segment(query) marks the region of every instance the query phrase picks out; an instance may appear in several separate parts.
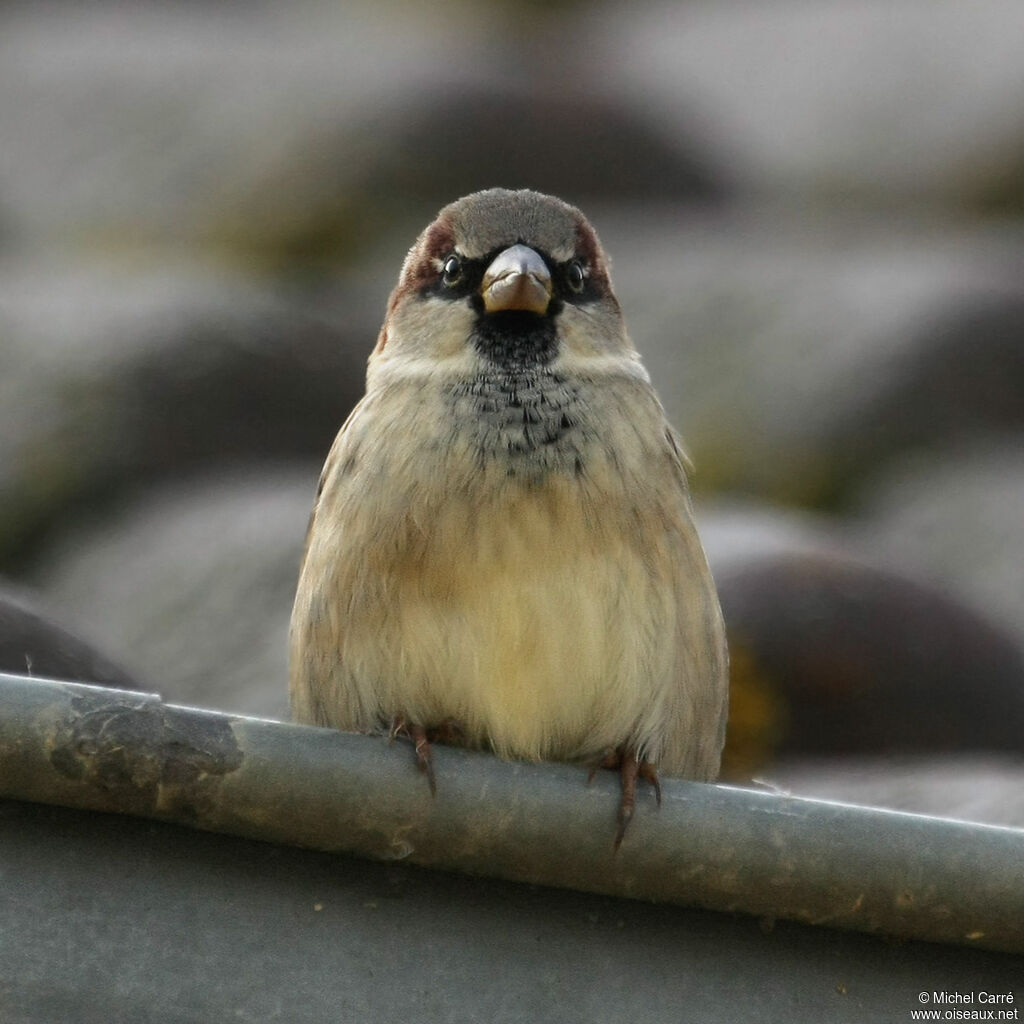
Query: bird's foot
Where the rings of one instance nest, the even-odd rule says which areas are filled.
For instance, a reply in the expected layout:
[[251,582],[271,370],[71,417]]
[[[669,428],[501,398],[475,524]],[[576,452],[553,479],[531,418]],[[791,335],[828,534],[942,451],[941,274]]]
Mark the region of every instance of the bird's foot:
[[408,721],[404,715],[395,715],[391,722],[388,733],[389,743],[399,736],[409,738],[414,746],[419,770],[426,775],[432,795],[436,795],[436,779],[433,766],[432,753],[432,743],[438,742],[451,744],[459,741],[463,734],[461,727],[453,719],[448,719],[434,727],[428,728]]
[[618,813],[618,823],[614,843],[614,851],[619,849],[635,810],[638,779],[643,779],[653,786],[657,802],[660,807],[662,798],[660,782],[655,765],[645,759],[639,759],[635,750],[624,745],[608,751],[592,765],[588,780],[592,781],[598,769],[602,768],[620,771],[622,793]]

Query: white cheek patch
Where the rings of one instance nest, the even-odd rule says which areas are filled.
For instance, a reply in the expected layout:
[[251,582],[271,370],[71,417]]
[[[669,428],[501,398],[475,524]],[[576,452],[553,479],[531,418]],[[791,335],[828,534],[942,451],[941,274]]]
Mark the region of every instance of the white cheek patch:
[[636,350],[625,332],[621,317],[617,312],[597,304],[581,308],[567,304],[559,315],[560,352],[563,356],[596,357],[609,356],[621,364],[624,356],[630,357],[636,355]]
[[450,300],[435,296],[419,297],[404,304],[392,314],[392,339],[398,339],[404,350],[413,347],[417,350],[440,343],[443,349],[447,349],[457,340],[462,344],[469,335],[475,319],[475,314],[465,299]]
[[432,296],[419,297],[403,303],[392,312],[387,343],[381,351],[371,356],[368,368],[368,385],[385,379],[434,377],[454,373],[472,373],[476,368],[480,358],[469,343],[475,316],[465,300],[451,301]]

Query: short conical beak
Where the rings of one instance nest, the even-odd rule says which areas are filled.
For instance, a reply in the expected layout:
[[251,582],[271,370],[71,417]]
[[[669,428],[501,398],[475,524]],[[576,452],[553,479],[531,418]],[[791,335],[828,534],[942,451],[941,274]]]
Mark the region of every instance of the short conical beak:
[[520,243],[501,252],[485,271],[481,286],[481,294],[485,309],[489,313],[500,311],[527,311],[542,315],[547,312],[552,292],[551,275],[542,257],[533,249]]

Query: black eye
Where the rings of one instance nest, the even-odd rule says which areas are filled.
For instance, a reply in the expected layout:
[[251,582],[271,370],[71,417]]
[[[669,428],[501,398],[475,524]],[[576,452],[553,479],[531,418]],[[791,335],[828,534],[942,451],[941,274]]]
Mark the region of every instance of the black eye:
[[458,284],[461,279],[463,270],[462,266],[462,262],[458,256],[453,253],[446,258],[443,265],[441,277],[445,286],[449,287],[453,287]]
[[584,290],[585,284],[585,275],[583,267],[580,261],[574,259],[568,265],[566,269],[566,280],[571,291],[578,294]]

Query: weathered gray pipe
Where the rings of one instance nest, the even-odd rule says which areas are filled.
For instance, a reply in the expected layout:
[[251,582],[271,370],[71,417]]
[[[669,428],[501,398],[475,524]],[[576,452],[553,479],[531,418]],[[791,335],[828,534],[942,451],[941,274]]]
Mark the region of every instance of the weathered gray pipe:
[[151,695],[0,675],[0,796],[137,815],[263,840],[600,893],[1002,950],[1024,952],[1024,830],[987,826],[666,779],[662,807],[645,791],[622,847],[613,854],[618,778],[604,771],[588,787],[584,770],[568,765],[506,763],[484,754],[436,748],[437,794],[433,799],[407,745],[375,738],[175,707]]

